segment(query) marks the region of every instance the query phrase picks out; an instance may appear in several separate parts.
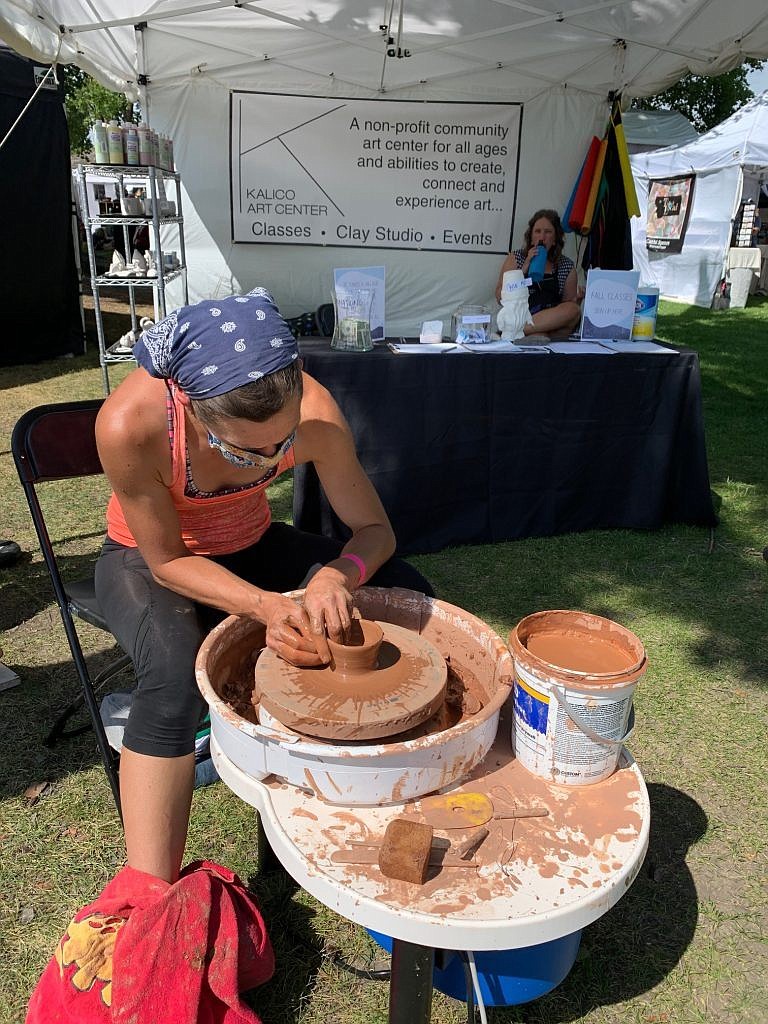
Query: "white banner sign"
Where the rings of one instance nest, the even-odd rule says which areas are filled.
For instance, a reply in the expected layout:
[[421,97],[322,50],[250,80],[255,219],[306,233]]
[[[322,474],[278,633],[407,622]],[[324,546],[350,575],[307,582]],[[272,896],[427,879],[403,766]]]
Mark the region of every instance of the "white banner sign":
[[249,242],[495,253],[507,254],[514,212],[522,107],[517,104],[492,104],[379,101],[233,92],[231,102],[231,166],[232,234],[234,242]]

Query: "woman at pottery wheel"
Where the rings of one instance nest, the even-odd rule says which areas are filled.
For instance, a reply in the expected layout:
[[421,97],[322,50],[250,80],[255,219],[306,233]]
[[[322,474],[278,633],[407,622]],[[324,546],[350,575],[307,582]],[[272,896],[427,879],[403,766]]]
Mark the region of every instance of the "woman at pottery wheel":
[[[97,441],[102,462],[113,489],[107,511],[107,537],[96,568],[96,593],[109,627],[134,664],[137,682],[121,754],[120,785],[129,866],[172,882],[178,877],[185,843],[194,774],[194,735],[204,707],[193,676],[196,652],[208,630],[226,614],[249,616],[266,625],[267,645],[289,663],[306,667],[329,662],[328,637],[342,641],[349,625],[353,591],[364,582],[432,592],[426,580],[408,564],[392,557],[396,541],[381,502],[358,462],[348,426],[329,392],[302,371],[296,343],[270,295],[260,287],[245,295],[205,301],[177,310],[142,335],[133,351],[139,365],[104,403],[97,422]],[[352,534],[346,545],[272,521],[264,489],[293,465],[312,462],[332,506]],[[302,606],[282,594],[307,584]]]

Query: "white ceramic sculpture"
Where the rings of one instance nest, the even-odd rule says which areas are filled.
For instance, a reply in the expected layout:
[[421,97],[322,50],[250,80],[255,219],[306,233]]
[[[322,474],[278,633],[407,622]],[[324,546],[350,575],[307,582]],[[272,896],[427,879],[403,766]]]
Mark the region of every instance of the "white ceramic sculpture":
[[497,326],[503,341],[515,341],[524,337],[524,328],[526,324],[533,322],[528,307],[528,288],[523,284],[524,278],[522,270],[515,269],[504,272],[501,295],[502,306],[497,315]]

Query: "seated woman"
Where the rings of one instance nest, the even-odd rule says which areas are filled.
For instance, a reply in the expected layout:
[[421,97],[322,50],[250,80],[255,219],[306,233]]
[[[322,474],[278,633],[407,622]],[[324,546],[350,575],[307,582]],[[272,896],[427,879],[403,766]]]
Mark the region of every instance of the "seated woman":
[[536,254],[539,242],[547,247],[547,260],[543,281],[532,283],[529,289],[529,309],[534,321],[524,327],[524,335],[541,334],[569,334],[578,324],[581,316],[575,263],[562,253],[564,242],[564,233],[559,216],[555,210],[543,209],[536,212],[529,221],[524,237],[524,247],[510,252],[501,269],[496,290],[496,298],[500,301],[504,272],[519,268],[527,277],[531,261]]

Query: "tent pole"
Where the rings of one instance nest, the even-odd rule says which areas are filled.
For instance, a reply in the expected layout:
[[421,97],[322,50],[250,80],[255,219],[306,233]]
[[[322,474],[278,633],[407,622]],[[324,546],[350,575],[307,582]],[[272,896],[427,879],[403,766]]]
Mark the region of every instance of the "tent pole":
[[624,39],[615,39],[614,45],[613,93],[620,97],[624,89],[625,83],[625,65],[627,44]]
[[139,101],[141,107],[142,121],[148,125],[150,124],[149,96],[147,87],[148,81],[146,66],[146,57],[144,32],[147,26],[145,21],[134,26],[135,39],[136,43]]

